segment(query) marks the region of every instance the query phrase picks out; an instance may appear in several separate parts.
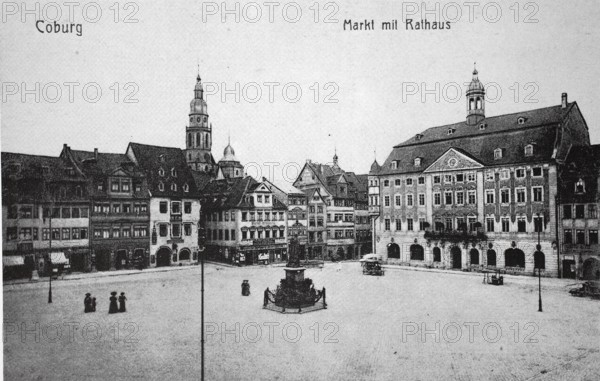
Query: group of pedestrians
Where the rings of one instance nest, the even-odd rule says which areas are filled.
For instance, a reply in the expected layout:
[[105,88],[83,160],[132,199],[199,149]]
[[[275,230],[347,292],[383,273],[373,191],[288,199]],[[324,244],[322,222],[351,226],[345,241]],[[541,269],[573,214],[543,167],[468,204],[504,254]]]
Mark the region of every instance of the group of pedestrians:
[[[124,292],[121,292],[120,296],[117,298],[117,292],[113,291],[111,294],[109,308],[109,314],[117,313],[126,312],[126,301],[127,299]],[[96,298],[92,297],[90,293],[86,293],[84,300],[84,313],[92,312],[96,312]],[[119,304],[117,306],[117,299]]]

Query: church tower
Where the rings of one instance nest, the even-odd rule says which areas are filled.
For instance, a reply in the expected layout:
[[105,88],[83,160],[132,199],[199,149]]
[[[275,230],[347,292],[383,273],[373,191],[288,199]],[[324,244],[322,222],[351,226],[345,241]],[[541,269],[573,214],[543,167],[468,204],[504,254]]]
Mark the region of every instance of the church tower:
[[474,68],[472,80],[466,93],[467,105],[467,125],[476,125],[485,118],[485,90],[483,85],[478,78],[478,71]]
[[194,92],[194,97],[190,104],[189,124],[186,128],[186,143],[185,156],[189,167],[193,170],[209,173],[213,173],[216,164],[211,152],[212,140],[212,124],[209,124],[208,119],[207,105],[203,97],[203,87],[201,81],[200,75],[198,74]]

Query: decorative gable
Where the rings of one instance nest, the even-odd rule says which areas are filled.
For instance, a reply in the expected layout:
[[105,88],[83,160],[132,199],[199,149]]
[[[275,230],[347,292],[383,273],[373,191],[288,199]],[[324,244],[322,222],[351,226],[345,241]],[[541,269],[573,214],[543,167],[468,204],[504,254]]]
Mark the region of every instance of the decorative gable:
[[481,163],[453,148],[450,148],[427,168],[423,172],[439,172],[482,168],[483,166]]

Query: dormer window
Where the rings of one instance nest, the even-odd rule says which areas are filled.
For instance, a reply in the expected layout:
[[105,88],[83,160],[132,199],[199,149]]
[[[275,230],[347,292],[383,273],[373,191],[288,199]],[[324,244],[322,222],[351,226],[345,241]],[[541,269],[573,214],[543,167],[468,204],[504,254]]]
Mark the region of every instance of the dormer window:
[[525,123],[526,119],[523,117],[519,117],[517,121],[517,122],[519,125],[523,125]]
[[172,168],[171,171],[171,176],[173,177],[177,177],[177,172],[175,168]]
[[503,156],[503,150],[500,148],[498,148],[494,150],[494,159],[497,160],[502,158]]
[[165,162],[165,156],[166,155],[162,154],[160,155],[159,156],[159,161],[161,162]]
[[164,191],[164,184],[161,182],[159,182],[158,187],[159,191]]
[[419,141],[424,136],[421,134],[416,134],[415,136],[415,140]]
[[188,191],[189,193],[189,186],[186,182],[186,184],[184,184],[183,189],[183,191],[187,193]]
[[581,178],[576,182],[575,187],[575,193],[585,193],[585,183]]
[[171,188],[172,191],[177,191],[177,185],[176,183],[172,183],[170,188]]
[[481,123],[479,126],[479,130],[485,130],[487,126],[487,124],[485,123]]
[[534,145],[530,144],[526,146],[525,147],[524,152],[525,156],[532,156],[533,154],[533,146]]
[[449,128],[448,131],[448,135],[454,135],[452,134],[456,131],[455,130],[454,128]]
[[421,164],[421,158],[415,158],[414,161],[414,166],[419,167]]
[[391,168],[393,169],[397,169],[397,160],[396,162],[395,160],[391,162]]
[[162,168],[159,168],[158,172],[159,176],[164,177],[165,172],[164,171]]

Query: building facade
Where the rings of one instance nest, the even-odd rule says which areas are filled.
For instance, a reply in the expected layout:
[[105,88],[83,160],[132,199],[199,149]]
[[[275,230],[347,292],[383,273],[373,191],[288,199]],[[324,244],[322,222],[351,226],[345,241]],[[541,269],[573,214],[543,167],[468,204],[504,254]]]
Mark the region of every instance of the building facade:
[[145,176],[125,154],[99,153],[97,149],[90,151],[73,150],[65,143],[60,157],[86,176],[89,191],[90,207],[90,242],[93,270],[104,271],[126,269],[134,267],[149,267],[149,223],[150,219],[148,187]]
[[[379,178],[379,199],[374,196],[370,199],[372,212],[376,210],[376,202],[380,200],[380,212],[375,232],[377,244],[376,251],[390,262],[426,266],[460,269],[502,268],[508,272],[533,274],[536,262],[549,277],[559,275],[557,235],[557,210],[558,174],[572,144],[589,145],[588,127],[576,103],[568,103],[566,94],[562,94],[561,105],[512,114],[490,117],[485,117],[485,91],[475,70],[467,94],[467,121],[428,129],[395,147],[379,170],[373,167],[370,176]],[[534,253],[539,240],[544,254],[534,263]]]
[[88,188],[85,176],[62,158],[2,152],[2,222],[3,234],[2,251],[5,270],[9,271],[11,266],[26,266],[28,271],[38,269],[41,275],[49,273],[50,263],[69,259],[73,271],[88,271],[91,265],[89,248],[90,236],[89,225],[90,217]]
[[287,260],[287,208],[275,195],[264,182],[258,182],[249,176],[241,178],[233,178],[210,181],[203,190],[201,202],[203,206],[202,223],[206,228],[207,241],[206,254],[208,258],[222,262],[248,265],[264,263],[281,262]]
[[198,262],[198,231],[200,219],[200,194],[197,189],[192,173],[186,162],[182,149],[130,143],[126,152],[126,156],[144,175],[147,182],[149,198],[150,230],[149,267],[172,266],[194,264]]
[[598,211],[600,204],[600,145],[592,145],[590,146],[573,146],[569,152],[564,168],[561,172],[559,180],[559,203],[558,216],[560,257],[559,258],[560,274],[565,278],[592,280],[600,280],[600,249],[598,233],[600,229],[600,221]]

